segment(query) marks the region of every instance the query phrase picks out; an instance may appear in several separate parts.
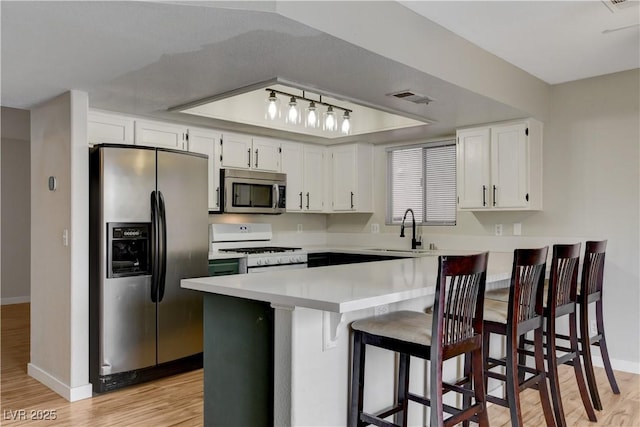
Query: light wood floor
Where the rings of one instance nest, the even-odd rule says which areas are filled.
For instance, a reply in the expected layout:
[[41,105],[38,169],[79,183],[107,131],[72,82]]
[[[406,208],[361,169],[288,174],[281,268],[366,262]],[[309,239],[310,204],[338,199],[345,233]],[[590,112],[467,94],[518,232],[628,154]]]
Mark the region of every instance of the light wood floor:
[[[0,425],[7,426],[38,425],[85,426],[99,427],[104,426],[201,426],[203,422],[203,387],[201,370],[175,376],[101,395],[93,398],[70,403],[37,381],[27,375],[27,365],[29,358],[29,304],[1,305],[1,360]],[[572,368],[563,365],[561,375],[563,398],[568,426],[619,427],[623,426],[640,427],[640,376],[621,372],[615,373],[622,393],[614,396],[608,386],[604,370],[598,369],[597,374],[604,410],[597,413],[599,423],[590,423],[585,415],[578,393]],[[524,425],[539,427],[545,426],[536,390],[527,390],[523,394]],[[510,426],[508,410],[494,405],[488,409],[491,427]],[[11,420],[17,410],[24,410],[28,419],[32,415],[31,411],[55,411],[56,420],[52,421]]]

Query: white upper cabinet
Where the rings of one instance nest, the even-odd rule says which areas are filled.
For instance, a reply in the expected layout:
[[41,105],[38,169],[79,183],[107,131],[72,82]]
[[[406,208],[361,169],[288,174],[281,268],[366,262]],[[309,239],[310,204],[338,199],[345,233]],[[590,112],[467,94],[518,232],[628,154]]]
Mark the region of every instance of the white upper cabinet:
[[135,144],[140,145],[183,150],[187,150],[187,128],[183,126],[168,123],[142,120],[135,120]]
[[368,144],[348,144],[330,148],[331,176],[332,211],[339,212],[373,212],[373,147]]
[[276,172],[280,172],[280,141],[263,138],[253,138],[250,136],[238,134],[224,133],[221,151],[222,158],[221,162],[222,168],[248,169]]
[[303,153],[303,144],[295,142],[282,142],[281,147],[281,171],[286,174],[287,178],[286,197],[286,210],[289,212],[299,212],[303,211],[304,202],[303,191],[303,184],[304,180],[303,167],[304,158]]
[[458,193],[458,209],[463,210],[542,210],[542,124],[535,120],[529,119],[525,121],[494,124],[479,128],[465,129],[457,131]]
[[281,142],[277,140],[273,140],[264,138],[260,138],[254,137],[252,147],[253,151],[252,164],[252,169],[259,170],[277,172],[281,172]]
[[89,111],[88,116],[88,143],[92,145],[104,143],[127,144],[133,144],[134,140],[134,119],[128,117],[105,113],[94,111]]
[[215,131],[208,129],[203,129],[189,128],[188,133],[188,151],[208,155],[208,210],[211,212],[220,212],[220,158],[219,151],[221,134]]
[[312,212],[321,212],[324,210],[325,190],[325,159],[326,147],[307,144],[304,144],[303,149],[303,211]]

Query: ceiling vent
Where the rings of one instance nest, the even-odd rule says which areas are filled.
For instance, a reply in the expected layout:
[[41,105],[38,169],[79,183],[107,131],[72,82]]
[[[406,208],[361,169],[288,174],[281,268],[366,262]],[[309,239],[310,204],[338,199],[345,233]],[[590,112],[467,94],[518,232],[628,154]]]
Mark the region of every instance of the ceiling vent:
[[636,6],[640,3],[638,0],[602,0],[605,5],[613,12],[618,12],[627,9],[631,7]]
[[409,101],[416,104],[428,104],[436,99],[434,99],[429,97],[429,96],[418,94],[411,90],[404,90],[400,91],[386,94],[387,96],[391,96],[400,99],[404,100]]

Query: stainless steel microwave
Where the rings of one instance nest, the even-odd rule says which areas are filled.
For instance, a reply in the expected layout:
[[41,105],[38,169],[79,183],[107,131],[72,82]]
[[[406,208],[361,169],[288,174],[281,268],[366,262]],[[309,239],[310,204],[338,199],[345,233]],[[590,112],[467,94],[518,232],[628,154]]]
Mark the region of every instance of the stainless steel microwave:
[[235,169],[221,169],[221,187],[223,187],[221,204],[223,213],[235,213],[278,214],[285,212],[286,200],[286,174]]

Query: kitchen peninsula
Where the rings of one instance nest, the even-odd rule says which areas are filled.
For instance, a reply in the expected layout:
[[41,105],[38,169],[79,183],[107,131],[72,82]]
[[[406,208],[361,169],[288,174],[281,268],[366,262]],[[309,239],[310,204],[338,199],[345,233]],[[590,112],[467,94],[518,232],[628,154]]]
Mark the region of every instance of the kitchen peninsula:
[[[393,310],[423,310],[432,305],[437,275],[438,255],[445,255],[444,250],[404,259],[254,274],[186,279],[182,280],[182,287],[204,292],[204,378],[204,425],[274,425],[279,426],[346,425],[350,368],[350,349],[349,324],[354,320]],[[367,403],[384,406],[393,398],[393,369],[384,367],[393,363],[393,355],[371,348],[367,361],[367,376],[376,387],[368,392]],[[486,288],[505,286],[509,281],[512,259],[512,253],[492,252],[489,257]],[[412,370],[412,389],[424,390],[424,371],[416,364]],[[414,411],[413,417],[421,417],[421,411]]]

